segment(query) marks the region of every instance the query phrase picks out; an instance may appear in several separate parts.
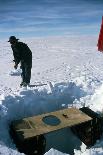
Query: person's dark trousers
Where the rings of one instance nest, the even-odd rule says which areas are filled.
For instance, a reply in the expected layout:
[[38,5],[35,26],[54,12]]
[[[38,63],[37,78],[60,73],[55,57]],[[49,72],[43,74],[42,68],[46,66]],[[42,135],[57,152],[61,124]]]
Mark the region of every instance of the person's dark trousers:
[[24,63],[21,65],[22,73],[21,72],[22,82],[28,83],[29,84],[30,83],[31,75],[31,66],[28,65]]

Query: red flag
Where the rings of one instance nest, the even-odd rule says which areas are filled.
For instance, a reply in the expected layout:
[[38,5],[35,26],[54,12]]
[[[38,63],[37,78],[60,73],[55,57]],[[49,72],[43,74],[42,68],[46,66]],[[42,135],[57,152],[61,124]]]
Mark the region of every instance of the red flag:
[[99,35],[98,42],[97,47],[98,45],[98,51],[99,51],[103,52],[103,15],[102,17],[102,21]]

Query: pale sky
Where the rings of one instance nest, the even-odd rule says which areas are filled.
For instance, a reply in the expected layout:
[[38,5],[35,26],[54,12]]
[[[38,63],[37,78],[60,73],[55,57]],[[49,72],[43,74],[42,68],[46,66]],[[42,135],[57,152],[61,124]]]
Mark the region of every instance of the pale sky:
[[0,38],[6,38],[10,36],[11,35],[15,35],[19,37],[33,37],[40,36],[38,37],[45,36],[66,35],[75,34],[98,34],[100,28],[101,20],[103,13],[103,1],[101,0],[0,0]]

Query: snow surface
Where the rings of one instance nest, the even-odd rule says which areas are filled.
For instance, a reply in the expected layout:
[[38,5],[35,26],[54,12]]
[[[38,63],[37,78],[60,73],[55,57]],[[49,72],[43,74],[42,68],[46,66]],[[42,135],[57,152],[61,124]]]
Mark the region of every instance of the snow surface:
[[[25,89],[20,88],[19,85],[21,81],[20,70],[15,71],[13,67],[13,61],[12,51],[9,44],[6,40],[0,41],[1,52],[0,53],[0,116],[0,155],[18,155],[20,154],[16,148],[9,134],[9,125],[12,120],[19,119],[26,117],[53,111],[65,108],[74,107],[81,108],[79,107],[87,106],[99,113],[103,113],[103,54],[97,51],[97,46],[96,48],[97,40],[97,36],[68,36],[64,37],[56,37],[21,39],[28,44],[31,49],[33,53],[33,63],[31,85],[37,84],[37,87],[33,87]],[[73,151],[75,155],[103,155],[103,138],[101,137],[93,147],[88,149],[83,143],[80,143],[79,148],[74,147],[72,151]],[[48,147],[47,153],[44,155],[65,155],[64,153],[68,154],[68,152],[58,150],[54,145],[52,149]],[[75,142],[75,138],[71,137],[72,144]],[[61,146],[68,142],[66,140],[63,144],[61,139]],[[41,85],[45,83],[47,85]]]

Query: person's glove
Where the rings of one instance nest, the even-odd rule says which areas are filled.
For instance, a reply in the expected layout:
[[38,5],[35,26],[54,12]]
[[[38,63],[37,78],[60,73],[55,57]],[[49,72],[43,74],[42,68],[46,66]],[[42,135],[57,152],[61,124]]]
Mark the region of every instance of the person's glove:
[[14,68],[17,69],[18,65],[16,64],[15,63]]

